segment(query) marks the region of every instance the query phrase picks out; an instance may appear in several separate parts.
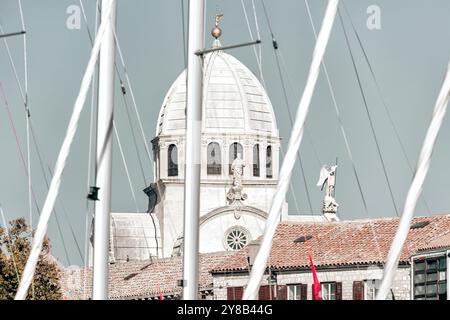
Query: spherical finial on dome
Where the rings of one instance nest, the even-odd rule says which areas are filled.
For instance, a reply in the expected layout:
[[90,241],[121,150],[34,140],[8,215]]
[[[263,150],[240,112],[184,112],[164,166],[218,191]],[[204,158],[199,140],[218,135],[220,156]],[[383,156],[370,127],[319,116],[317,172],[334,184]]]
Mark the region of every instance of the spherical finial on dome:
[[219,23],[223,16],[223,14],[216,14],[215,17],[215,25],[211,31],[211,35],[216,39],[217,39],[222,35],[222,31],[220,27],[219,28]]
[[214,27],[211,31],[211,35],[216,39],[217,39],[221,36],[222,32],[222,30],[218,27]]

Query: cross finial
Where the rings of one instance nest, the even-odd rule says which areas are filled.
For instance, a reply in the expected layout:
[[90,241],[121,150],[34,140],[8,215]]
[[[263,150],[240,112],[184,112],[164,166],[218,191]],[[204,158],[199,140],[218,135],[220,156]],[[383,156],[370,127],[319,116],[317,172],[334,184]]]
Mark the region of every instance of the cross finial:
[[[221,36],[222,32],[221,28],[219,27],[219,23],[223,16],[223,14],[216,14],[215,17],[215,25],[212,30],[211,33],[211,34],[216,40]],[[220,47],[220,44],[219,45]]]
[[218,27],[219,23],[223,16],[223,14],[216,14],[215,17],[215,26]]

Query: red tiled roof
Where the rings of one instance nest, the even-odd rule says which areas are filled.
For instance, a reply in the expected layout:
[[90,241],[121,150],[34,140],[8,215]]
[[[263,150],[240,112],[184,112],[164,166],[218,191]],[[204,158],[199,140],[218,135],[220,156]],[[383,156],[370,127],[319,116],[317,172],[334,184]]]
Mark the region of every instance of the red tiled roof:
[[428,243],[426,243],[423,245],[419,247],[419,251],[423,251],[430,250],[439,249],[450,248],[450,229],[446,234],[442,235],[439,236],[434,239]]
[[[381,219],[360,220],[336,222],[332,223],[327,222],[309,223],[281,223],[278,227],[275,234],[269,262],[271,269],[286,269],[305,268],[309,267],[308,253],[311,248],[315,265],[321,267],[381,263],[385,261],[399,222],[399,218],[385,218]],[[422,217],[414,218],[412,224],[419,222],[431,222],[421,228],[411,229],[400,259],[400,263],[408,263],[410,256],[428,244],[434,246],[450,246],[450,236],[438,238],[450,231],[450,215],[439,215],[441,216]],[[245,249],[243,249],[218,268],[213,269],[212,272],[221,272],[248,270]],[[300,237],[309,235],[313,236],[307,243],[293,242]]]
[[[334,222],[312,222],[304,223],[284,222],[279,225],[275,234],[269,262],[272,270],[309,268],[308,254],[311,248],[316,267],[359,265],[371,264],[384,262],[398,226],[399,218],[376,219]],[[182,257],[174,257],[165,259],[155,260],[152,264],[148,261],[136,261],[110,265],[109,290],[111,299],[127,299],[146,297],[158,297],[161,291],[164,295],[180,294],[181,290],[176,281],[182,279]],[[421,250],[450,247],[450,215],[413,218],[412,225],[421,222],[430,222],[410,231],[400,259],[400,263],[408,263],[411,256]],[[247,248],[239,251],[212,253],[200,255],[200,289],[212,288],[212,273],[248,271]],[[92,268],[68,269],[64,270],[62,285],[65,297],[69,299],[88,299],[92,290]],[[313,236],[307,243],[293,242],[300,237],[309,235]]]
[[[182,279],[182,257],[173,257],[170,258],[155,260],[151,263],[148,261],[132,261],[123,263],[119,263],[110,265],[109,280],[109,293],[110,299],[117,299],[147,297],[158,297],[161,291],[164,295],[172,295],[181,293],[181,288],[177,286],[177,280]],[[92,268],[77,268],[79,269],[66,268],[64,272],[62,284],[64,295],[66,299],[90,299],[92,290]],[[201,289],[207,289],[212,287],[212,277],[209,271],[219,267],[233,252],[221,252],[219,253],[204,254],[200,256],[200,264],[201,266],[199,284]]]

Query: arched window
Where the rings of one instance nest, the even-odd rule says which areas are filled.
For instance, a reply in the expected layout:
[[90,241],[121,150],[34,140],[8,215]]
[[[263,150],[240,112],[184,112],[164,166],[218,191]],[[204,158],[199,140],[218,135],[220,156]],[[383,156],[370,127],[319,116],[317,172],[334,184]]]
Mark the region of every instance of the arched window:
[[220,175],[222,166],[221,165],[221,153],[220,146],[217,142],[212,142],[208,144],[207,149],[207,174],[212,175]]
[[267,178],[271,178],[273,177],[272,166],[272,147],[270,146],[268,146],[266,150],[266,176]]
[[171,144],[168,149],[168,175],[169,177],[178,176],[178,156],[177,147],[175,144]]
[[259,144],[255,144],[253,148],[253,176],[258,177],[260,176],[260,159],[259,150],[260,152]]
[[243,149],[242,145],[236,142],[234,142],[234,143],[230,145],[229,154],[229,174],[232,175],[231,167],[233,162],[237,157],[238,153],[240,156],[242,160],[243,158]]

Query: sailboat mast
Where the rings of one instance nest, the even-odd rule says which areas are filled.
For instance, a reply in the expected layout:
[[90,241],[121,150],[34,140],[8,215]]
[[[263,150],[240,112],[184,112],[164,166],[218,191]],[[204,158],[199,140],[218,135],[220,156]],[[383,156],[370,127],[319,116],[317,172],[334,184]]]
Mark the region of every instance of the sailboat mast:
[[202,55],[197,55],[196,52],[204,49],[204,0],[190,0],[189,4],[187,62],[187,97],[186,114],[185,177],[184,200],[184,222],[183,277],[183,300],[194,300],[198,298],[199,260],[198,262],[199,239],[200,184],[201,166],[201,140],[202,118],[202,83],[203,79],[202,66]]
[[116,14],[117,4],[116,0],[102,0],[101,9],[102,9],[101,18],[103,20],[109,18],[105,15],[108,8],[112,7],[109,19],[111,19],[110,27],[106,30],[100,51],[99,74],[98,101],[97,138],[96,163],[97,167],[96,178],[96,184],[99,189],[98,194],[99,199],[95,203],[94,233],[93,276],[93,300],[104,300],[108,299],[109,243],[110,216],[111,208],[111,186],[112,164],[112,143],[114,92],[114,82],[115,44],[113,27],[116,28]]

